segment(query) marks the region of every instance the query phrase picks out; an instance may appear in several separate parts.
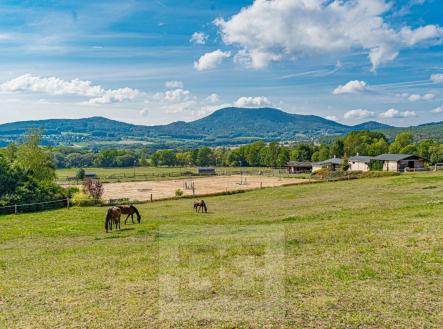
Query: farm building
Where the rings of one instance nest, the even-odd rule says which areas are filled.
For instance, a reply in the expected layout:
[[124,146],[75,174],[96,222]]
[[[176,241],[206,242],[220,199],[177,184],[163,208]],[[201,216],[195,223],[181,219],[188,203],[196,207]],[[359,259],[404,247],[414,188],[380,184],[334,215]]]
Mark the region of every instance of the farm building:
[[215,175],[216,172],[214,167],[198,167],[197,170],[198,174],[201,175]]
[[94,172],[85,172],[85,175],[84,175],[86,179],[93,179],[97,178],[97,174]]
[[312,171],[314,172],[323,169],[328,169],[332,171],[336,171],[340,169],[342,165],[342,159],[338,158],[332,158],[324,161],[318,162],[312,164]]
[[290,174],[299,173],[303,173],[310,172],[312,169],[312,163],[306,162],[289,161],[287,165],[288,171]]
[[352,171],[361,171],[366,172],[370,170],[369,165],[369,164],[372,159],[372,157],[368,156],[362,156],[358,155],[349,158],[349,170]]
[[400,172],[407,170],[417,170],[424,169],[426,161],[426,159],[415,155],[407,154],[383,154],[372,159],[375,160],[383,161],[383,171]]

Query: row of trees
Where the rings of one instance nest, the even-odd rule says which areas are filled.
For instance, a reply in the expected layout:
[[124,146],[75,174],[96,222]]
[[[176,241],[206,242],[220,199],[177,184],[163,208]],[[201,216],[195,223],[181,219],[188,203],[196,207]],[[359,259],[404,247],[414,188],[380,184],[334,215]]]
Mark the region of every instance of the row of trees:
[[389,143],[388,139],[381,132],[357,131],[340,138],[336,138],[332,143],[317,144],[313,143],[301,143],[288,146],[284,146],[275,142],[267,144],[260,141],[233,149],[227,148],[220,148],[212,149],[205,147],[186,152],[176,152],[172,150],[157,151],[150,158],[150,163],[154,166],[185,166],[190,165],[205,166],[209,165],[232,166],[283,167],[289,160],[302,161],[322,161],[334,157],[339,157],[359,155],[375,156],[387,153],[414,154],[424,157],[434,163],[443,162],[443,145],[428,139],[416,143],[411,133],[406,132],[398,134],[393,142]]
[[[276,142],[268,143],[260,141],[234,148],[215,148],[203,147],[190,150],[159,150],[154,152],[148,149],[115,150],[115,149],[96,151],[84,150],[66,147],[43,149],[37,146],[40,141],[38,134],[34,133],[29,136],[27,142],[21,145],[11,144],[1,152],[10,163],[20,162],[22,168],[27,170],[39,163],[40,169],[34,169],[36,176],[50,177],[54,175],[54,168],[120,167],[145,166],[245,166],[268,167],[283,167],[289,160],[304,161],[321,161],[333,157],[353,156],[357,154],[375,156],[385,153],[394,153],[415,154],[425,157],[434,163],[443,162],[443,145],[431,140],[423,140],[417,143],[411,133],[400,133],[391,144],[382,133],[366,131],[356,131],[327,143],[300,143],[289,145],[282,145]],[[22,154],[28,153],[27,158]]]

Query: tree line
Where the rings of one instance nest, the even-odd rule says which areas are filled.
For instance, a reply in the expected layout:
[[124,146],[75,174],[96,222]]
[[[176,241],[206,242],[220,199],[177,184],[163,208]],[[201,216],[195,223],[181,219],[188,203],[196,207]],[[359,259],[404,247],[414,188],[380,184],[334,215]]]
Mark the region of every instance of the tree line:
[[413,135],[408,132],[399,133],[391,143],[383,133],[368,131],[354,131],[342,137],[338,137],[327,143],[297,143],[285,145],[275,142],[267,143],[260,141],[238,147],[220,147],[216,148],[202,147],[189,150],[177,149],[171,149],[152,151],[145,149],[117,150],[113,149],[97,151],[81,150],[63,147],[50,149],[55,168],[118,167],[147,166],[243,166],[266,167],[284,167],[288,161],[310,161],[314,162],[321,161],[334,157],[339,157],[359,155],[375,156],[385,153],[415,154],[423,157],[434,163],[443,162],[443,144],[427,139],[418,142],[414,141]]
[[[424,157],[432,163],[443,162],[443,145],[435,141],[428,139],[416,142],[411,133],[405,132],[398,134],[391,143],[383,133],[368,131],[354,131],[342,137],[337,137],[327,142],[321,143],[307,142],[282,145],[276,142],[267,143],[260,141],[237,147],[221,147],[215,148],[203,147],[192,149],[168,149],[155,151],[148,148],[142,148],[125,150],[109,149],[94,151],[69,147],[43,148],[47,155],[47,160],[53,168],[77,168],[100,167],[108,168],[117,167],[148,166],[237,166],[272,167],[284,167],[288,161],[321,161],[334,157],[361,155],[375,156],[385,153],[393,153],[414,154]],[[2,151],[6,158],[12,158],[23,145],[11,144]]]

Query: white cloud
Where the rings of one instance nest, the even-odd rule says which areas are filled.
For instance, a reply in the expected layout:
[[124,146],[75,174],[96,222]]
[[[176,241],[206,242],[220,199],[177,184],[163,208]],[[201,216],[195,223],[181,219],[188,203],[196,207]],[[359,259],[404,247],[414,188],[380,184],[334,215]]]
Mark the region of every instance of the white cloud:
[[75,95],[90,98],[89,102],[92,104],[104,104],[116,102],[122,102],[128,100],[132,100],[140,94],[138,90],[130,88],[110,89],[105,89],[99,85],[93,85],[91,81],[87,81],[76,79],[69,81],[64,80],[54,77],[45,78],[28,74],[17,77],[11,80],[7,81],[0,85],[0,91],[7,92],[31,92],[42,93],[56,96],[69,95]]
[[326,116],[326,119],[334,121],[338,121],[338,117],[334,115],[330,115],[332,116]]
[[399,31],[390,25],[386,14],[392,9],[391,3],[385,0],[356,0],[352,1],[308,0],[255,0],[252,5],[244,8],[238,13],[227,20],[218,17],[214,22],[221,32],[225,44],[238,46],[240,50],[235,57],[236,61],[245,63],[255,68],[261,68],[267,66],[270,62],[291,59],[306,55],[317,55],[326,52],[337,53],[354,49],[362,49],[368,52],[368,56],[374,72],[380,65],[393,61],[402,49],[408,48],[419,45],[429,46],[440,42],[443,35],[443,29],[435,25],[427,25],[413,29],[404,23]]
[[208,53],[207,53],[200,57],[198,61],[194,63],[194,68],[199,71],[207,70],[216,68],[223,60],[223,59],[228,58],[231,56],[231,52],[225,52],[218,49],[218,50]]
[[192,43],[203,45],[206,44],[208,37],[205,33],[201,32],[194,32],[190,40],[191,44]]
[[175,81],[168,81],[165,83],[165,87],[169,89],[185,88],[184,87],[184,85],[182,81],[178,81],[174,80]]
[[213,93],[207,97],[206,100],[210,102],[211,103],[215,103],[219,102],[220,98],[219,97],[216,93]]
[[164,96],[165,100],[177,102],[175,101],[182,101],[189,100],[189,99],[191,96],[191,92],[187,90],[181,89],[176,89],[174,90],[169,90],[164,93]]
[[372,117],[376,114],[375,113],[367,110],[365,109],[354,109],[356,110],[351,110],[345,113],[344,116],[345,119],[364,119]]
[[404,118],[413,117],[417,116],[416,112],[412,111],[406,111],[402,112],[396,109],[392,108],[384,112],[379,115],[380,118],[390,119],[393,118]]
[[134,89],[128,88],[119,88],[121,89],[109,90],[105,90],[102,96],[100,97],[90,99],[89,102],[91,104],[106,104],[126,101],[135,99],[140,93],[139,91]]
[[367,83],[364,81],[353,80],[344,85],[340,85],[333,91],[333,95],[346,94],[359,93],[364,91],[367,90]]
[[434,99],[435,97],[435,95],[431,93],[428,93],[423,95],[417,94],[412,94],[407,97],[409,101],[413,102],[418,101],[429,101]]
[[432,74],[431,77],[431,81],[435,83],[443,83],[443,74]]
[[431,111],[433,113],[442,113],[443,111],[443,105],[441,106],[440,106],[436,108]]
[[258,97],[241,97],[235,101],[234,106],[241,107],[252,107],[271,106],[272,102],[266,97],[260,96]]

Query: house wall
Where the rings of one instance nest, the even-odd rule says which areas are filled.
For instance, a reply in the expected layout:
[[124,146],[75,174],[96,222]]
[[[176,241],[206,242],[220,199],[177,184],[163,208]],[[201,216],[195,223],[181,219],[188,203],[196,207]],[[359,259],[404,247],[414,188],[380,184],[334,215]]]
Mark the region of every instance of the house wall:
[[350,170],[353,171],[361,171],[365,172],[369,171],[369,166],[367,163],[359,161],[351,161],[349,162],[350,166]]
[[399,171],[399,162],[395,161],[384,161],[383,169],[384,171],[397,172]]

